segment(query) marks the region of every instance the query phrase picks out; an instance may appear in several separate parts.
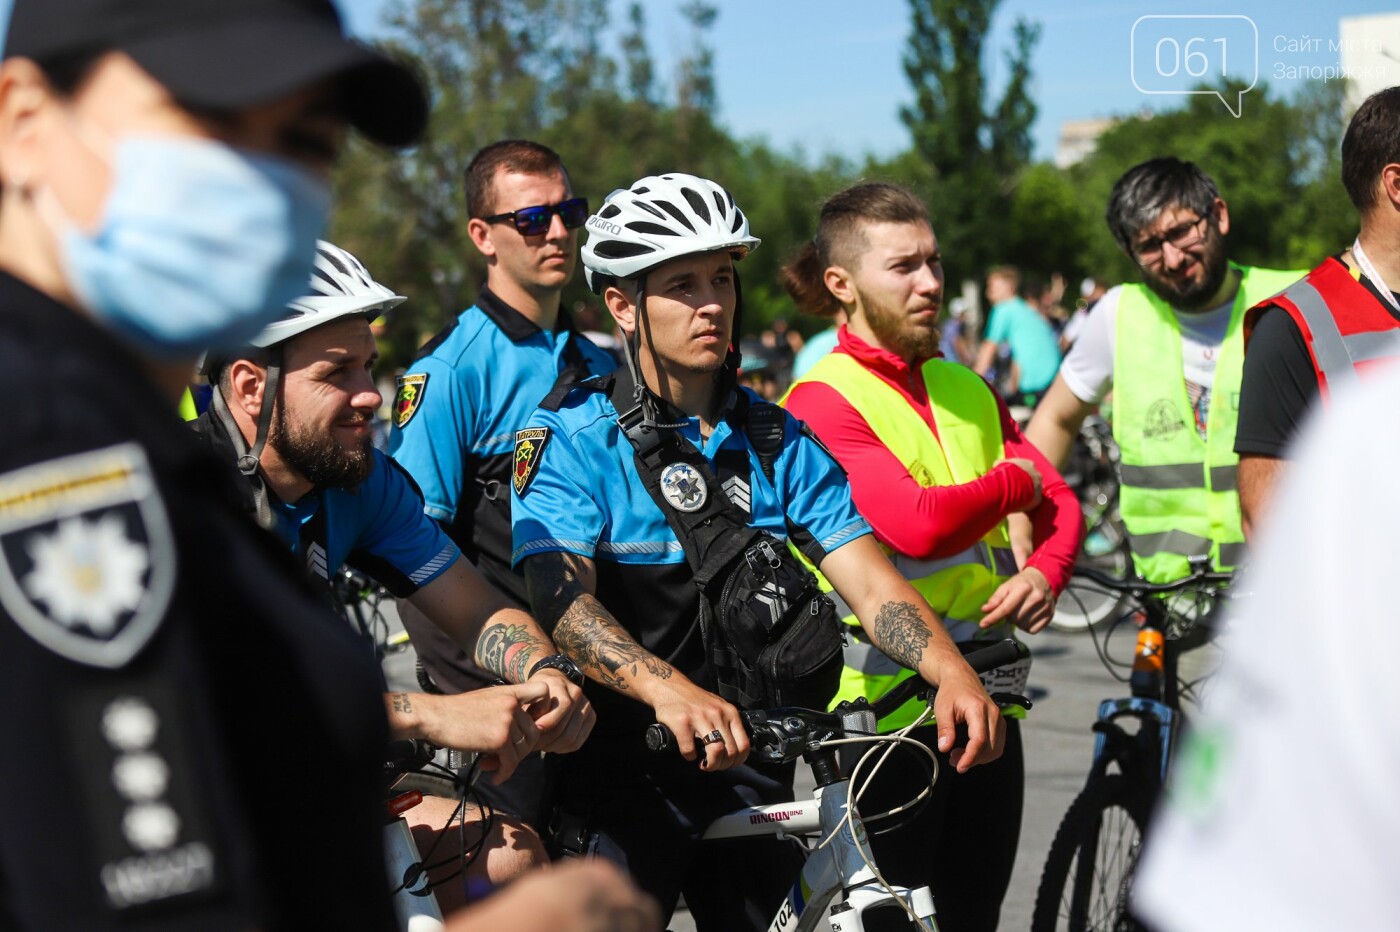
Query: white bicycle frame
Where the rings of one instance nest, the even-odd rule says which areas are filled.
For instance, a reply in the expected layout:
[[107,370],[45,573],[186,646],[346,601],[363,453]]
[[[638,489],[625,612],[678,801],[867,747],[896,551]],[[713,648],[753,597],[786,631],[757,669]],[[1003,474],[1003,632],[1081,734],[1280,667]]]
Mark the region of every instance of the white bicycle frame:
[[[707,828],[702,839],[728,839],[774,835],[779,838],[820,833],[820,838],[831,842],[811,850],[798,878],[769,927],[769,932],[815,932],[824,918],[832,932],[864,932],[864,911],[902,901],[920,919],[916,928],[937,932],[933,898],[927,886],[912,889],[894,884],[888,889],[882,885],[866,862],[875,863],[859,813],[848,809],[848,778],[818,789],[812,799],[783,804],[747,807],[716,819]],[[827,909],[838,893],[844,893],[843,901]]]
[[435,896],[428,887],[426,871],[421,874],[412,885],[403,886],[403,880],[408,870],[422,860],[407,821],[401,816],[385,824],[384,837],[389,884],[396,890],[392,898],[397,923],[401,932],[445,932],[444,920]]

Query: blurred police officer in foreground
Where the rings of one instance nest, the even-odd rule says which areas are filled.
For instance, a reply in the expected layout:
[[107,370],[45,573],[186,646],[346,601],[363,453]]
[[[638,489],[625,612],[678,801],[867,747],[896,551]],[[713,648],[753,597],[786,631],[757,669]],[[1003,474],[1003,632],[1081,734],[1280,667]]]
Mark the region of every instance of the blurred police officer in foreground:
[[[0,393],[14,404],[9,439],[0,451],[0,689],[7,703],[0,770],[0,923],[38,929],[386,927],[391,923],[376,810],[385,721],[371,657],[322,609],[274,543],[238,513],[224,474],[211,467],[173,411],[199,348],[248,338],[302,290],[329,205],[328,171],[350,125],[388,146],[413,141],[426,123],[425,94],[409,71],[344,39],[329,0],[16,0],[0,73]],[[319,831],[324,849],[277,837],[293,815]],[[287,777],[304,769],[337,774],[315,794],[295,792]]]

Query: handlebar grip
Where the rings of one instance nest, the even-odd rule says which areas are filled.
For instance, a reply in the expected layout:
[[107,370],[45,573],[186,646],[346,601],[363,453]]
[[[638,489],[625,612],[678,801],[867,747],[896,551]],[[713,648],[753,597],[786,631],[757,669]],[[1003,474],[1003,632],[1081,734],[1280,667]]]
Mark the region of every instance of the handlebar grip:
[[426,740],[418,739],[404,739],[390,742],[387,751],[386,760],[392,763],[417,763],[422,764],[433,760],[437,750],[435,746]]
[[964,659],[975,672],[981,673],[1012,664],[1028,654],[1029,650],[1026,646],[1012,639],[1008,638],[990,646],[973,651],[965,655]]
[[647,727],[645,734],[646,747],[653,752],[659,752],[675,747],[674,735],[666,725],[659,723],[653,723]]

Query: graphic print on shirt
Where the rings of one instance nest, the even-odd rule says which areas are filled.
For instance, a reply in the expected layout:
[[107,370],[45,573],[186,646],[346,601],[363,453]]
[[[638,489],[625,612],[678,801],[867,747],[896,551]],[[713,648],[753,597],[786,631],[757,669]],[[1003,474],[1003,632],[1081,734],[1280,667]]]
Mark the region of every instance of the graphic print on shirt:
[[175,554],[171,530],[144,452],[136,444],[124,444],[28,466],[0,476],[0,605],[28,635],[50,650],[78,663],[111,668],[123,666],[151,639],[167,607],[175,580]]

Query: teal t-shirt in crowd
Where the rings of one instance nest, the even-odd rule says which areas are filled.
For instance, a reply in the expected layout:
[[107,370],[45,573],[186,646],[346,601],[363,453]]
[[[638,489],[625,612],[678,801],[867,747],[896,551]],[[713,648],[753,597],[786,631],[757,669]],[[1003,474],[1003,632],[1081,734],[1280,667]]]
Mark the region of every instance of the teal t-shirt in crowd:
[[1009,345],[1012,359],[1019,365],[1021,373],[1019,391],[1032,393],[1044,391],[1054,379],[1062,359],[1055,332],[1049,323],[1020,297],[1015,297],[992,306],[986,339]]

